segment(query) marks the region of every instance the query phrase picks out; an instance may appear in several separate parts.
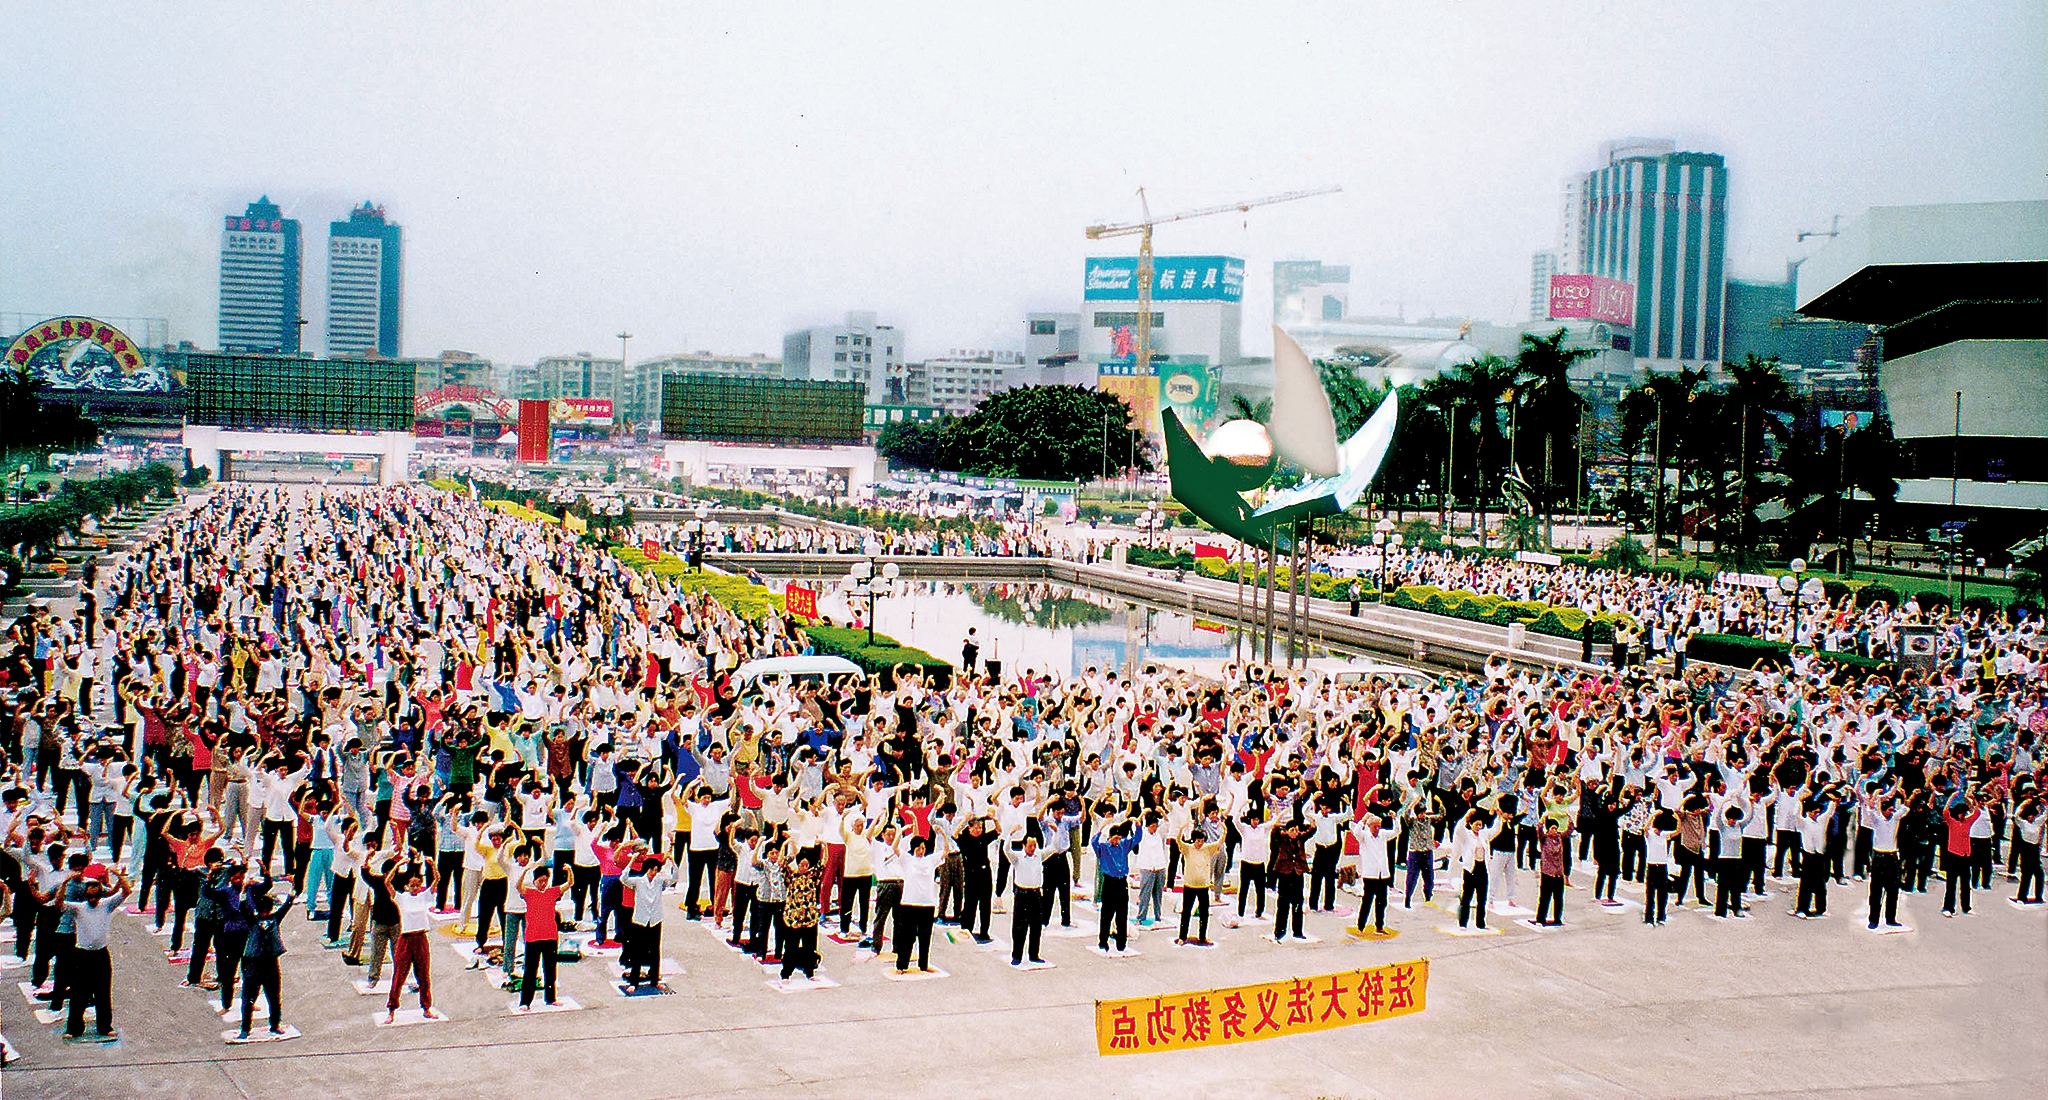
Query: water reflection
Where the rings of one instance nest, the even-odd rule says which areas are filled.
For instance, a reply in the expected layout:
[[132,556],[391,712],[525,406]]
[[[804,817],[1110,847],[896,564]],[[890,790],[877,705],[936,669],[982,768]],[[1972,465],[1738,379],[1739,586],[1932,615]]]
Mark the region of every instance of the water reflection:
[[[984,582],[903,581],[899,595],[876,602],[876,630],[953,662],[959,662],[970,628],[982,659],[1001,661],[1006,672],[1057,670],[1069,675],[1095,669],[1126,668],[1144,661],[1224,661],[1232,659],[1238,633],[1227,623],[1194,617],[1184,612],[1134,603],[1124,598],[1050,582]],[[839,585],[834,582],[820,593],[820,612],[838,623],[854,617]],[[1250,657],[1251,639],[1247,633],[1243,656]],[[1327,656],[1330,651],[1316,647],[1311,656]]]

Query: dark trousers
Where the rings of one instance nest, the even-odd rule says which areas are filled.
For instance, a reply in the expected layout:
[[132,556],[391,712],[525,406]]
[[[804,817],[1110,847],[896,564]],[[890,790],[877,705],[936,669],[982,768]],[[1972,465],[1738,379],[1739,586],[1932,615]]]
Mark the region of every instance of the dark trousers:
[[[841,876],[839,888],[840,932],[842,937],[850,935],[850,930],[856,923],[864,933],[867,929],[871,895],[874,879],[871,874],[851,877]],[[852,912],[857,901],[860,913],[857,923],[853,917]]]
[[290,821],[273,821],[266,818],[262,824],[262,836],[263,850],[261,862],[259,866],[266,876],[269,876],[274,852],[281,840],[286,852],[286,871],[289,872],[291,860],[292,836],[295,823]]
[[575,920],[580,923],[584,919],[586,900],[594,910],[598,906],[597,896],[600,880],[600,871],[597,865],[574,865],[571,891]]
[[250,1030],[257,996],[260,992],[267,997],[270,1030],[277,1031],[281,1027],[280,1002],[281,985],[278,959],[273,956],[245,958],[242,965],[242,998],[241,1031],[244,1035]]
[[1257,893],[1256,918],[1263,919],[1266,902],[1266,889],[1267,885],[1266,864],[1246,862],[1240,864],[1239,886],[1237,907],[1238,917],[1244,917],[1247,901],[1255,889]]
[[56,929],[62,914],[61,906],[39,906],[34,910],[35,948],[32,972],[32,983],[39,987],[49,980],[52,968],[58,960],[59,934]]
[[1327,910],[1335,907],[1338,858],[1342,850],[1341,842],[1317,846],[1314,850],[1307,907],[1312,910]]
[[688,881],[684,906],[688,919],[697,921],[700,917],[701,885],[712,878],[715,872],[717,849],[698,850],[693,848],[688,851]]
[[520,1005],[530,1007],[539,980],[544,981],[544,1001],[551,1005],[555,1003],[558,960],[558,940],[525,943]]
[[1284,937],[1288,932],[1290,915],[1292,919],[1292,934],[1298,938],[1303,937],[1303,875],[1297,872],[1276,874],[1276,921],[1274,935],[1276,940]]
[[436,892],[436,908],[444,911],[451,908],[449,901],[452,890],[455,908],[462,906],[462,890],[461,886],[463,851],[438,851],[436,858],[438,880]]
[[1464,871],[1459,908],[1459,927],[1467,927],[1468,918],[1476,906],[1477,912],[1477,927],[1484,930],[1487,902],[1488,868],[1482,863]]
[[1900,888],[1900,861],[1898,852],[1874,851],[1870,868],[1870,888],[1868,926],[1873,929],[1878,927],[1882,906],[1882,918],[1887,925],[1897,925],[1896,913]]
[[1128,933],[1128,884],[1125,878],[1113,876],[1104,876],[1098,914],[1099,934],[1098,941],[1100,950],[1106,951],[1110,949],[1111,930],[1113,924],[1117,951],[1125,950]]
[[1019,886],[1014,889],[1012,919],[1012,963],[1021,962],[1027,954],[1033,962],[1040,961],[1041,932],[1045,915],[1045,900],[1041,888],[1030,888]]
[[1767,865],[1767,838],[1745,836],[1741,841],[1740,848],[1742,863],[1749,872],[1750,892],[1761,894],[1767,892],[1765,888],[1765,873]]
[[222,1011],[232,1009],[236,989],[235,982],[237,970],[242,962],[242,952],[246,944],[248,933],[246,929],[232,931],[223,929],[216,936],[216,975],[219,987]]
[[1645,839],[1641,833],[1623,833],[1621,840],[1621,861],[1620,878],[1625,881],[1642,881],[1645,875],[1646,851]]
[[89,1006],[95,1011],[97,1030],[103,1036],[114,1032],[111,1002],[111,965],[109,951],[105,948],[80,950],[73,947],[67,968],[72,985],[66,1034],[70,1036],[83,1036],[86,1011]]
[[1434,889],[1434,854],[1411,851],[1406,860],[1406,881],[1404,893],[1404,908],[1412,907],[1413,896],[1418,880],[1422,882],[1425,900],[1432,900]]
[[1961,908],[1964,913],[1971,912],[1971,879],[1974,873],[1969,855],[1943,850],[1943,868],[1947,879],[1943,908],[1944,913],[1953,913],[1956,909],[1959,887]]
[[781,977],[787,980],[795,970],[801,970],[807,978],[814,976],[818,961],[816,946],[818,931],[817,924],[801,927],[784,927],[782,931],[781,960]]
[[1053,901],[1057,898],[1062,927],[1071,927],[1071,874],[1066,855],[1062,853],[1057,853],[1045,860],[1044,879],[1045,923],[1050,924]]
[[[2015,895],[2022,903],[2043,901],[2043,873],[2040,844],[2014,840],[2011,862],[2017,871],[2018,888]],[[2030,882],[2033,889],[2032,895],[2027,894]]]
[[1564,876],[1552,875],[1540,875],[1539,880],[1539,899],[1536,917],[1536,922],[1542,925],[1561,924],[1565,881]]
[[889,934],[889,923],[892,915],[901,903],[903,881],[899,879],[880,880],[877,892],[874,915],[865,942],[870,943],[878,955],[886,951]]
[[1357,927],[1362,931],[1365,927],[1370,912],[1376,929],[1383,932],[1388,893],[1392,882],[1391,877],[1362,879],[1363,893],[1357,917]]
[[328,919],[325,937],[330,941],[338,940],[342,916],[345,909],[353,913],[355,876],[351,875],[336,875],[329,890]]
[[1698,902],[1704,904],[1706,900],[1706,857],[1703,852],[1696,852],[1681,845],[1674,848],[1674,857],[1679,867],[1673,903],[1683,905],[1689,883]]
[[1719,859],[1715,908],[1717,916],[1725,916],[1731,913],[1740,914],[1743,910],[1743,887],[1748,877],[1748,869],[1738,855]]
[[1783,877],[1788,853],[1790,854],[1793,873],[1797,877],[1800,867],[1801,848],[1800,833],[1789,830],[1779,830],[1776,834],[1776,848],[1771,874],[1775,877]]
[[748,919],[758,888],[758,884],[746,883],[735,883],[732,905],[731,933],[727,941],[734,945],[741,945],[746,942]]
[[1799,892],[1796,908],[1797,912],[1813,916],[1824,915],[1826,911],[1826,888],[1828,880],[1828,868],[1824,853],[1805,852],[1803,856]]
[[630,921],[625,924],[628,945],[622,956],[622,962],[626,970],[626,980],[630,985],[660,984],[663,925],[659,923],[645,925]]
[[899,905],[896,910],[896,966],[898,971],[907,970],[912,952],[915,946],[919,969],[929,969],[929,953],[935,909],[930,906]]
[[747,950],[756,957],[764,959],[770,957],[770,931],[775,933],[774,955],[779,958],[781,945],[780,917],[784,902],[777,901],[762,901],[757,898],[752,915],[752,929],[747,944]]
[[1665,864],[1659,864],[1646,867],[1645,881],[1644,923],[1662,923],[1666,917],[1666,904],[1670,893]]
[[395,1012],[398,1007],[410,973],[416,973],[419,989],[419,1002],[423,1013],[431,1011],[431,976],[429,932],[408,932],[400,935],[395,945],[392,983],[387,1000],[387,1010]]
[[221,921],[200,917],[195,922],[191,955],[187,968],[186,982],[195,986],[201,983],[210,945],[217,941],[220,935]]
[[1183,940],[1188,939],[1191,919],[1199,908],[1198,941],[1207,942],[1210,908],[1210,889],[1206,887],[1194,887],[1184,886],[1180,898],[1179,937]]
[[[72,981],[71,970],[76,949],[75,944],[75,933],[53,930],[56,918],[51,918],[52,930],[47,933],[51,966],[50,977],[53,988],[47,999],[53,1009],[65,1003]],[[38,962],[43,958],[44,935],[39,933],[38,946]]]
[[960,914],[960,927],[980,938],[987,938],[991,911],[991,894],[990,869],[986,864],[964,868],[963,905]]
[[182,948],[186,921],[196,905],[199,894],[201,871],[174,867],[168,870],[173,889],[174,918],[170,948],[174,953]]

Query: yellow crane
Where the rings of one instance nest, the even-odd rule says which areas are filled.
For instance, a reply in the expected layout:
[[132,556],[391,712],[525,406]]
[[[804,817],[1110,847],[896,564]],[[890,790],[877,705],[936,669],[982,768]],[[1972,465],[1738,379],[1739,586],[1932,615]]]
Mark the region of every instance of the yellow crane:
[[1154,226],[1230,212],[1244,212],[1254,208],[1337,192],[1342,188],[1334,185],[1318,189],[1291,192],[1187,211],[1156,218],[1151,216],[1143,187],[1137,191],[1144,217],[1138,222],[1090,226],[1085,231],[1088,239],[1094,240],[1138,234],[1140,241],[1136,279],[1138,292],[1134,364],[1142,370],[1151,369],[1152,293],[1154,288],[1153,247]]

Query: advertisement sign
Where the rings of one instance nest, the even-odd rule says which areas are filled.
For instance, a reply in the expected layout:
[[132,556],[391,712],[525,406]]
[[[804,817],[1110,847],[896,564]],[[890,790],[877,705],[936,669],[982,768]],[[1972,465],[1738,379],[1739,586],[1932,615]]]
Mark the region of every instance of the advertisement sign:
[[1587,319],[1632,327],[1635,292],[1632,284],[1590,275],[1552,275],[1548,300],[1550,319]]
[[1218,384],[1215,371],[1205,364],[1159,364],[1156,368],[1159,379],[1159,397],[1164,406],[1174,409],[1185,426],[1196,432],[1205,432],[1218,412]]
[[609,426],[613,420],[613,402],[609,399],[587,398],[557,398],[551,404],[551,414],[555,423],[570,426]]
[[511,420],[515,412],[513,400],[485,387],[458,384],[441,386],[416,395],[414,402],[415,415],[422,419],[446,419],[445,414],[453,409],[460,408],[469,411],[471,420],[495,419],[501,422]]
[[517,459],[523,463],[544,463],[548,460],[550,444],[549,402],[545,400],[521,399],[518,405],[517,437],[518,441]]
[[816,591],[808,587],[792,583],[785,588],[785,608],[790,615],[813,621],[818,618]]
[[1133,426],[1148,437],[1161,434],[1159,378],[1152,371],[1139,369],[1129,362],[1100,364],[1098,368],[1098,390],[1121,398],[1131,409]]
[[[1243,259],[1221,256],[1156,256],[1154,260],[1153,301],[1208,301],[1237,302],[1242,300],[1245,266]],[[1134,301],[1138,299],[1137,274],[1138,259],[1133,256],[1092,257],[1085,260],[1084,299],[1091,301]]]
[[1429,962],[1425,959],[1374,968],[1161,996],[1097,1001],[1095,1009],[1098,1052],[1103,1056],[1184,1050],[1306,1033],[1419,1013],[1425,1009]]

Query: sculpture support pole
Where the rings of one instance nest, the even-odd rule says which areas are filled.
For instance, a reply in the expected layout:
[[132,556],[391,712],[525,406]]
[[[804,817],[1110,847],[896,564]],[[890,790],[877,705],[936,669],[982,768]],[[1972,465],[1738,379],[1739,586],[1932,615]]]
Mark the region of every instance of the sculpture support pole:
[[1233,663],[1242,664],[1242,650],[1244,646],[1245,617],[1244,598],[1245,587],[1242,569],[1246,556],[1246,547],[1244,539],[1235,539],[1236,545],[1233,557],[1233,571],[1236,581],[1236,596],[1233,621],[1234,632],[1233,653]]
[[1280,574],[1280,528],[1275,526],[1266,532],[1266,657],[1263,661],[1269,671],[1274,663],[1274,578]]

